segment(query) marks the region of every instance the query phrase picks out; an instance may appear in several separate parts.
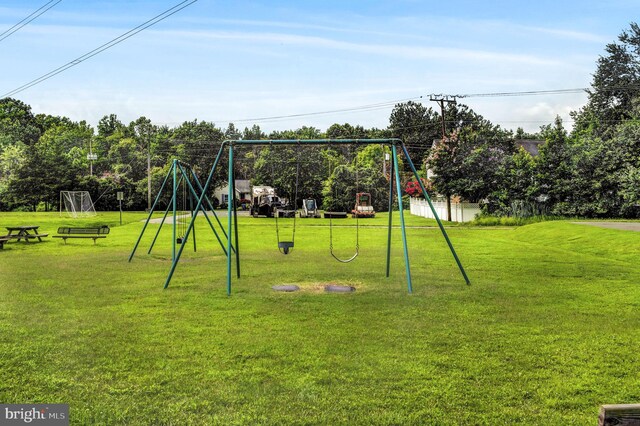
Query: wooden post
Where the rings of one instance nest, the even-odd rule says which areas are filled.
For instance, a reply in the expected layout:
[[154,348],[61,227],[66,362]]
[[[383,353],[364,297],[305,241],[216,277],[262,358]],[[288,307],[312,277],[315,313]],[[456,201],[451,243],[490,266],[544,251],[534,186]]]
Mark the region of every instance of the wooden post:
[[619,404],[615,405],[605,405],[601,406],[598,426],[612,426],[616,425],[621,426],[640,426],[640,404]]

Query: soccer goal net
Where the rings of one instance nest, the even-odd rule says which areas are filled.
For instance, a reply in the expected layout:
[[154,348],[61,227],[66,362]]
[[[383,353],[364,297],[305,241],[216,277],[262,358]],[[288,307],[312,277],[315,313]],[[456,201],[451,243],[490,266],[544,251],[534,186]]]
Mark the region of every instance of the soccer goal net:
[[96,215],[95,208],[88,191],[60,191],[60,212],[62,215],[63,209],[69,215],[73,217],[84,216],[91,216]]

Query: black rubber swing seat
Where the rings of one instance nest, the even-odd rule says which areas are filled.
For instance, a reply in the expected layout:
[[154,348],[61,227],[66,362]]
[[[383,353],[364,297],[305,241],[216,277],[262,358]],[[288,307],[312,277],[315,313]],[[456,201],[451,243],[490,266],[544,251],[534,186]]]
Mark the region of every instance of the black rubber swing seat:
[[283,242],[278,242],[278,247],[281,252],[286,255],[289,254],[290,248],[291,250],[294,246],[294,242],[285,241]]

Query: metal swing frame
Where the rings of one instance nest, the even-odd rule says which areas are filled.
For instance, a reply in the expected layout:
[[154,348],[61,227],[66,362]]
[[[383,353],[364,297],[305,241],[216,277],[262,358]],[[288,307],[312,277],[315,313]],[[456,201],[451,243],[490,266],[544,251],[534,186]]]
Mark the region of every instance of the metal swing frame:
[[[189,235],[193,232],[193,251],[197,251],[195,228],[194,224],[198,212],[202,212],[225,254],[226,248],[207,212],[207,208],[212,212],[225,239],[227,234],[214,209],[212,204],[196,174],[189,165],[174,159],[151,208],[140,234],[128,259],[131,262],[143,237],[149,223],[162,195],[167,192],[164,188],[171,189],[171,199],[166,208],[162,219],[149,248],[146,254],[151,254],[153,248],[169,213],[171,210],[173,219],[172,230],[172,263],[170,276],[176,268],[181,253],[186,245]],[[183,204],[186,204],[186,191],[188,194],[191,216],[188,227],[181,226],[182,235],[177,236],[178,226],[178,213],[177,206],[181,184],[183,189]],[[198,205],[194,208],[193,203],[197,199]],[[167,281],[165,287],[169,286]],[[235,251],[234,247],[230,248]]]
[[[299,139],[277,140],[227,140],[223,141],[205,184],[198,193],[191,188],[192,192],[198,200],[194,212],[203,211],[202,207],[205,202],[210,203],[206,194],[209,189],[213,176],[223,152],[228,150],[228,188],[227,233],[223,231],[226,237],[226,250],[218,236],[218,239],[226,256],[226,285],[227,295],[231,295],[233,257],[235,253],[236,275],[240,279],[240,251],[238,243],[238,233],[235,186],[234,150],[236,146],[295,145],[301,146],[308,145],[385,145],[391,148],[393,160],[392,165],[392,177],[389,181],[389,210],[386,265],[386,278],[390,272],[392,221],[393,191],[394,181],[398,197],[398,202],[405,268],[409,294],[413,291],[408,251],[400,175],[398,167],[398,146],[401,150],[415,177],[419,184],[449,248],[467,285],[470,281],[441,221],[421,180],[406,148],[401,139],[391,138],[387,139]],[[189,235],[193,231],[195,219],[197,215],[193,215],[188,227],[183,241],[174,257],[172,266],[163,288],[168,287]]]

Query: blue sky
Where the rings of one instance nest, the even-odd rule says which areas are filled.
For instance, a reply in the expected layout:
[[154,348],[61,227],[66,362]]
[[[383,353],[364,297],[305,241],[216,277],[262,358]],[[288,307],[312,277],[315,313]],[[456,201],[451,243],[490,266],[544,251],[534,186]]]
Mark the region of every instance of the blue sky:
[[[200,0],[171,17],[108,50],[40,84],[13,96],[31,105],[34,111],[84,120],[95,125],[102,116],[115,112],[125,124],[143,115],[157,124],[177,125],[186,120],[207,120],[223,127],[233,120],[238,128],[257,123],[265,130],[286,129],[309,125],[324,129],[335,122],[385,128],[395,100],[417,99],[435,108],[428,94],[466,94],[564,89],[589,87],[598,56],[637,15],[640,1],[623,0],[595,1],[453,1],[443,2],[412,0],[380,1],[222,1]],[[0,96],[86,53],[177,4],[179,0],[135,1],[63,0],[47,12],[0,43],[1,73]],[[462,101],[490,120],[507,128],[523,127],[533,132],[559,115],[571,126],[569,112],[585,104],[586,94],[503,97],[470,97]],[[0,1],[0,34],[44,4],[46,0]],[[324,112],[381,104],[364,110],[267,120],[257,118]]]

